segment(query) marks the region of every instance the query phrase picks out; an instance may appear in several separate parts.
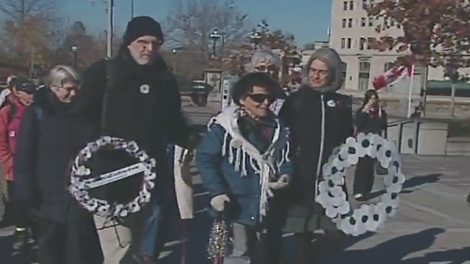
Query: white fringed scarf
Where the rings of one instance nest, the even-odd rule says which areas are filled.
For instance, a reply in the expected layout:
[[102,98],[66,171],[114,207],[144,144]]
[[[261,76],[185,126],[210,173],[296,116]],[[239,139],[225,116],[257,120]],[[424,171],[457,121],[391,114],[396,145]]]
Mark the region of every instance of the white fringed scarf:
[[270,145],[266,151],[262,153],[241,135],[237,122],[241,110],[237,107],[233,106],[226,108],[220,113],[209,121],[209,130],[211,124],[218,124],[224,128],[225,132],[221,151],[223,156],[228,156],[228,162],[234,166],[235,171],[240,171],[241,176],[247,176],[247,169],[249,165],[254,171],[260,175],[259,181],[261,186],[259,215],[261,222],[263,216],[266,216],[268,208],[268,198],[273,195],[269,187],[269,182],[274,179],[278,175],[280,166],[285,162],[289,160],[289,143],[287,139],[287,130],[280,126],[279,120],[276,119],[276,127]]

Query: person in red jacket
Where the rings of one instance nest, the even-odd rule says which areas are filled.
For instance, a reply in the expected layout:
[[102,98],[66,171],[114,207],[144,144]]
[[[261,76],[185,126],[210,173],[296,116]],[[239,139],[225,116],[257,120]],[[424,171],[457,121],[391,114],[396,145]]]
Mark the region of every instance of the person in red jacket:
[[8,191],[10,198],[10,205],[13,210],[13,222],[16,226],[15,239],[13,246],[13,250],[17,251],[23,249],[27,246],[29,238],[28,223],[28,216],[27,212],[22,212],[21,207],[16,204],[15,199],[15,188],[14,183],[13,160],[16,144],[16,136],[19,129],[22,116],[27,107],[32,103],[36,86],[30,81],[26,79],[18,78],[14,82],[12,92],[8,95],[7,100],[9,100],[8,104],[0,109],[0,162],[4,169],[4,174],[7,184]]

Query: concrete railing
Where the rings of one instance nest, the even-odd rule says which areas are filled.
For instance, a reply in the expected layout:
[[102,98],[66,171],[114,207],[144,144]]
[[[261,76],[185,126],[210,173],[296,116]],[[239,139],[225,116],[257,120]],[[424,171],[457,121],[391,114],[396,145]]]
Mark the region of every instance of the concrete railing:
[[385,135],[389,139],[396,143],[399,153],[410,154],[433,155],[447,155],[447,144],[448,138],[447,134],[448,126],[446,123],[439,122],[435,122],[418,118],[414,119],[406,119],[396,120],[389,122]]

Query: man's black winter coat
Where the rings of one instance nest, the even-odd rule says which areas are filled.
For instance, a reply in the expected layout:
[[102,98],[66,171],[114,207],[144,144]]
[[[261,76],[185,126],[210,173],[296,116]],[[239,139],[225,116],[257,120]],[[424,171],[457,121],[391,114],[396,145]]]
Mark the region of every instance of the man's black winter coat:
[[[117,137],[130,141],[134,141],[153,158],[157,160],[157,186],[167,186],[172,182],[167,171],[166,152],[167,144],[172,143],[182,146],[186,146],[189,139],[190,129],[181,109],[181,100],[178,86],[175,78],[161,57],[157,58],[152,64],[143,66],[137,64],[131,56],[127,47],[123,46],[120,50],[118,55],[110,61],[100,60],[90,66],[85,73],[80,95],[77,99],[73,112],[77,120],[89,129],[88,141],[92,141],[102,135]],[[108,156],[103,159],[96,159],[94,165],[90,165],[95,173],[104,173],[127,166],[136,162],[125,158],[118,152],[114,152],[114,158]],[[112,184],[113,188],[108,188],[113,194],[108,193],[106,199],[119,199],[121,203],[136,196],[135,190],[141,183],[126,179]]]

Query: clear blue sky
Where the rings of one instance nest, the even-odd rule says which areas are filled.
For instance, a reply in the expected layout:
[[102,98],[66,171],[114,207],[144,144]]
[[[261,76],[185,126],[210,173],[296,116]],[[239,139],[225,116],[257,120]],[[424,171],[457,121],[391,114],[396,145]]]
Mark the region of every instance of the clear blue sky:
[[[241,10],[248,13],[251,20],[255,23],[264,18],[267,19],[271,29],[280,29],[291,33],[295,35],[297,44],[300,46],[317,40],[326,40],[326,33],[330,22],[331,6],[331,0],[234,0]],[[106,21],[105,4],[97,0],[93,8],[90,0],[64,0],[62,3],[65,13],[72,23],[77,20],[83,21],[88,30],[92,32],[102,32],[106,27]],[[158,20],[164,20],[169,8],[174,1],[170,0],[135,0],[135,14],[151,16]],[[130,17],[130,0],[115,0],[117,29],[121,32],[125,29],[126,24]]]

